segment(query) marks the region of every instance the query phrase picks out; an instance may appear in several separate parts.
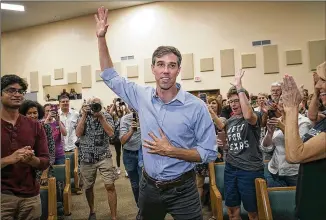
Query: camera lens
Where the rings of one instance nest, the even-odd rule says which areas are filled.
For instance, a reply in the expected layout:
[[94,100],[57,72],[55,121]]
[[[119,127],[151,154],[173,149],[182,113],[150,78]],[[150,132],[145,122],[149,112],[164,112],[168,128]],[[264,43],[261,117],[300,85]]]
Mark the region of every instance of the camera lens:
[[100,112],[102,109],[102,107],[100,103],[93,103],[91,106],[91,110],[94,112]]

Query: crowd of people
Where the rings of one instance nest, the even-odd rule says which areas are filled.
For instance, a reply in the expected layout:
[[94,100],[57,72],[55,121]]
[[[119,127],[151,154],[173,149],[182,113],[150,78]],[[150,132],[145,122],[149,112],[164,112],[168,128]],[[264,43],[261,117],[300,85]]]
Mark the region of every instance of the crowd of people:
[[[255,178],[265,178],[269,187],[296,186],[296,216],[301,220],[313,219],[317,220],[326,218],[325,203],[325,191],[320,191],[326,183],[326,62],[318,66],[311,77],[314,88],[312,95],[302,86],[297,86],[293,77],[286,75],[281,82],[271,83],[270,94],[262,93],[251,96],[241,83],[245,73],[242,69],[236,73],[232,84],[224,100],[222,95],[211,97],[201,94],[196,97],[185,91],[176,81],[182,65],[182,56],[177,48],[169,46],[158,47],[153,54],[151,67],[156,80],[156,88],[137,85],[120,76],[113,67],[105,36],[108,28],[107,17],[108,11],[101,7],[95,17],[102,80],[119,97],[105,107],[99,97],[92,97],[84,101],[81,109],[77,111],[69,107],[70,97],[62,93],[59,99],[59,105],[46,104],[42,106],[37,102],[23,99],[28,86],[23,79],[16,75],[4,75],[1,79],[1,219],[39,219],[41,215],[40,185],[46,185],[48,180],[52,175],[52,165],[64,164],[65,153],[74,151],[77,146],[80,180],[80,186],[84,190],[90,211],[88,219],[92,220],[96,219],[96,211],[94,207],[94,186],[98,170],[102,177],[108,197],[111,219],[117,219],[117,195],[114,183],[121,173],[121,155],[126,174],[129,179],[135,201],[139,210],[136,219],[151,220],[163,220],[168,212],[175,219],[203,220],[202,208],[205,181],[209,177],[208,162],[225,162],[224,180],[225,202],[230,219],[240,219],[241,202],[250,219],[258,219],[255,185]],[[57,181],[58,202],[62,201],[63,184]],[[113,145],[116,152],[116,168],[109,145]],[[264,173],[264,160],[268,160],[268,171]],[[58,211],[58,218],[63,217],[63,213]]]

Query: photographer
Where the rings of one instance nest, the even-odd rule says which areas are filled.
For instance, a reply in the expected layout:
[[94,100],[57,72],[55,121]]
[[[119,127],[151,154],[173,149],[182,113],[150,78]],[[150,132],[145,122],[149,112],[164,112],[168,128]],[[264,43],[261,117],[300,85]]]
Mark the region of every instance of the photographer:
[[120,140],[123,147],[123,161],[126,171],[128,174],[136,203],[138,203],[139,189],[139,184],[141,173],[141,169],[138,164],[139,156],[138,158],[139,151],[141,148],[142,143],[141,142],[141,135],[138,116],[136,112],[131,113],[126,115],[121,118],[120,127]]
[[[121,172],[120,168],[121,154],[121,148],[120,133],[119,135],[120,129],[120,122],[122,117],[126,114],[130,113],[129,109],[128,109],[123,101],[119,98],[115,98],[113,101],[113,105],[111,106],[110,113],[113,119],[114,136],[111,138],[110,143],[110,144],[114,145],[116,152],[116,156],[117,172],[120,176]],[[127,177],[127,172],[126,175]]]
[[77,121],[76,132],[77,137],[79,137],[79,144],[78,148],[80,163],[81,182],[84,188],[90,211],[89,219],[96,219],[94,204],[94,193],[93,189],[96,178],[96,175],[98,168],[104,182],[108,195],[109,204],[111,212],[111,218],[116,220],[117,202],[117,197],[114,183],[118,176],[112,162],[112,157],[109,146],[109,137],[114,134],[112,117],[105,112],[102,112],[102,104],[100,98],[91,98],[83,105],[81,113]]
[[47,104],[43,106],[45,111],[44,120],[44,124],[47,124],[51,126],[52,134],[55,144],[55,161],[54,165],[66,164],[65,163],[65,155],[62,136],[66,136],[68,134],[64,125],[60,120],[60,116],[58,113],[58,107],[55,105]]

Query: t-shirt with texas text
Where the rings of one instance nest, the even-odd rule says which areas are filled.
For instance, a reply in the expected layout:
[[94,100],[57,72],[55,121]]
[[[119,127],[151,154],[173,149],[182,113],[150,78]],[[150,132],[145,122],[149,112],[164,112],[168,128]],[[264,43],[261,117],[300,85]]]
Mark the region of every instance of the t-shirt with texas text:
[[248,171],[257,171],[263,169],[263,159],[262,152],[260,148],[260,135],[261,129],[260,125],[261,123],[261,119],[260,115],[256,112],[258,119],[256,125],[252,125],[247,122],[243,117],[233,116],[226,121],[226,129],[228,142],[229,146],[228,153],[226,158],[226,162],[235,167],[241,169]]

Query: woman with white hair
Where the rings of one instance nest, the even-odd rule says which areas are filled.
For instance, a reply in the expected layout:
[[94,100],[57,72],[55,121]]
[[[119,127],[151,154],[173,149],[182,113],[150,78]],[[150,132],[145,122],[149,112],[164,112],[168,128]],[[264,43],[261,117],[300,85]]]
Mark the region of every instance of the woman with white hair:
[[[286,160],[291,163],[300,163],[296,194],[296,215],[301,220],[311,220],[309,219],[320,220],[325,219],[326,213],[326,192],[325,188],[326,184],[326,117],[316,120],[313,128],[301,139],[299,134],[298,121],[298,107],[302,100],[302,97],[298,88],[292,76],[288,76],[286,75],[283,80],[282,90],[282,94],[285,116],[285,140]],[[315,91],[326,91],[326,62],[325,62],[317,67],[317,80],[315,80]],[[326,116],[326,110],[322,113]],[[323,104],[326,106],[326,100]],[[318,113],[316,112],[316,117]]]

